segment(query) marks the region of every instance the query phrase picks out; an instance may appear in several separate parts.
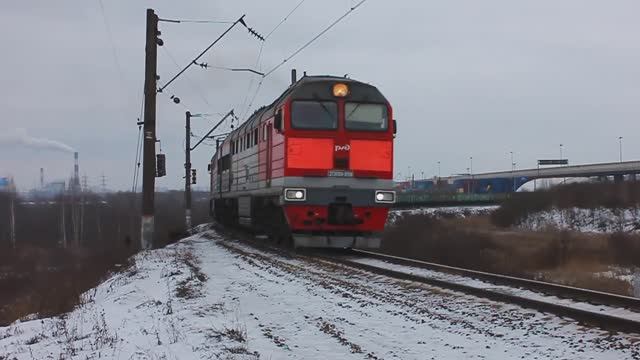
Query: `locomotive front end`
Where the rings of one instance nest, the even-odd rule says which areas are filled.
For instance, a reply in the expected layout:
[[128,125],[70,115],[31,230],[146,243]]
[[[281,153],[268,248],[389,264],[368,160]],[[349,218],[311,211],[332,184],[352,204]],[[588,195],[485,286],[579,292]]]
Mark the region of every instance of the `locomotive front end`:
[[281,112],[276,115],[278,130],[285,135],[283,156],[284,164],[283,188],[280,199],[295,247],[380,248],[380,235],[386,223],[389,209],[395,201],[392,178],[393,170],[393,142],[395,131],[391,106],[375,86],[347,79],[331,77],[311,77],[302,79],[285,104]]

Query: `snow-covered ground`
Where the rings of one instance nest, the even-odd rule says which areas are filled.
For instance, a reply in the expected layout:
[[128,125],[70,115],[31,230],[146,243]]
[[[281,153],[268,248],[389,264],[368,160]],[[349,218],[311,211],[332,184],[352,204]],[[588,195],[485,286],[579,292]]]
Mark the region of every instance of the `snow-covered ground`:
[[129,359],[194,359],[209,358],[234,359],[519,359],[640,359],[639,335],[613,334],[582,326],[571,320],[417,283],[392,279],[303,256],[296,257],[257,250],[241,243],[225,240],[213,231],[207,231],[162,249],[145,252],[136,256],[136,266],[113,276],[95,289],[85,293],[86,302],[65,317],[23,321],[0,329],[0,359],[87,359],[106,358]]
[[585,232],[604,233],[621,232],[640,232],[640,208],[622,209],[613,209],[601,208],[591,209],[577,208],[561,209],[553,208],[553,209],[532,214],[528,216],[520,222],[519,227],[530,230],[543,230],[547,228],[551,228],[571,230]]
[[437,217],[445,217],[449,218],[453,217],[462,218],[471,216],[488,215],[500,206],[494,205],[490,205],[488,206],[457,206],[435,207],[429,207],[410,209],[394,209],[390,211],[388,222],[393,223],[400,217],[408,215],[416,215],[420,214],[429,215]]

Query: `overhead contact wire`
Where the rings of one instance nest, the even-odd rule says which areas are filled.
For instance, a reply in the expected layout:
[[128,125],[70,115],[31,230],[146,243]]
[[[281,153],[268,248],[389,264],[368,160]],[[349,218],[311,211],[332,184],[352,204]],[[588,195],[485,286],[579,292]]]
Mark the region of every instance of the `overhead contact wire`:
[[368,0],[362,0],[351,8],[327,27],[323,30],[317,35],[306,43],[277,65],[267,72],[265,74],[263,77],[265,78],[271,74],[278,69],[287,62],[293,58],[310,45],[323,35],[340,22],[360,6]]

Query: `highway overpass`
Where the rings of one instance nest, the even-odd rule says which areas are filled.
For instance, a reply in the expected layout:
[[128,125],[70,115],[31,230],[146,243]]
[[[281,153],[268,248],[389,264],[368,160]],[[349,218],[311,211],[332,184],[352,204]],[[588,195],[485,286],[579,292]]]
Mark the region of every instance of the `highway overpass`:
[[[399,182],[395,183],[399,201],[404,203],[425,202],[453,202],[453,200],[441,198],[442,196],[459,197],[463,194],[474,195],[480,195],[485,194],[490,196],[513,193],[523,185],[533,180],[548,178],[612,177],[617,181],[622,181],[625,175],[630,175],[635,178],[636,174],[640,174],[640,161],[621,162],[545,167],[527,169],[470,174],[464,174],[448,177]],[[457,200],[464,202],[470,200],[463,197]],[[487,199],[476,199],[479,201],[490,201]]]
[[561,166],[526,169],[510,171],[504,171],[462,175],[452,176],[445,179],[451,182],[458,180],[475,180],[504,178],[527,178],[527,182],[535,179],[550,178],[577,177],[589,177],[610,176],[631,175],[640,174],[640,161],[628,161],[626,162],[619,162]]

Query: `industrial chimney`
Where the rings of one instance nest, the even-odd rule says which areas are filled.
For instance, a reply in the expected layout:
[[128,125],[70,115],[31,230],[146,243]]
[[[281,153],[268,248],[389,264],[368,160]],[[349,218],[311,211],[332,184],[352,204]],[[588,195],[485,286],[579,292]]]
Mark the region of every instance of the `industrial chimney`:
[[40,188],[43,189],[44,187],[44,169],[42,168],[40,168]]
[[79,172],[78,156],[78,152],[74,152],[74,170],[73,187],[74,191],[78,191],[80,187]]

